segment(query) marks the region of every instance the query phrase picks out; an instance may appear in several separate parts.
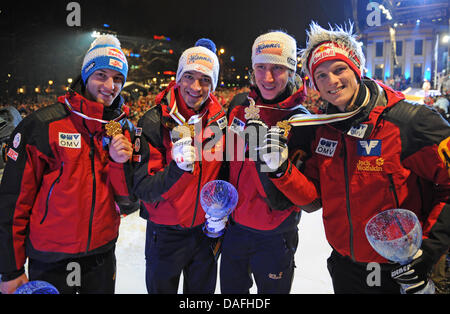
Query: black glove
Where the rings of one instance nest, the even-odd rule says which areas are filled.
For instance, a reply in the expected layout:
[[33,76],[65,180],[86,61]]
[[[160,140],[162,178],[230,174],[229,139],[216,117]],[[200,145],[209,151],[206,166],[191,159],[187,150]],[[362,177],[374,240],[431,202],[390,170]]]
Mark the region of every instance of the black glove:
[[432,257],[425,251],[420,248],[412,260],[412,261],[404,265],[399,266],[395,268],[391,271],[391,276],[394,280],[400,284],[404,284],[409,285],[405,290],[405,294],[413,294],[425,288],[428,283],[428,279],[431,272],[433,266],[433,262]]

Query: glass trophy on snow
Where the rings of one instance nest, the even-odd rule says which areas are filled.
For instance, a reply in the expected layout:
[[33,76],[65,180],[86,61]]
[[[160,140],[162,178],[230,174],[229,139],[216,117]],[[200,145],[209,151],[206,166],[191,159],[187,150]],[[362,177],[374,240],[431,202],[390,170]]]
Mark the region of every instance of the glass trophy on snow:
[[234,186],[228,182],[221,180],[214,180],[205,184],[202,189],[200,195],[200,201],[204,211],[205,211],[207,219],[203,227],[203,231],[208,237],[215,238],[220,237],[224,232],[228,216],[234,209],[238,201],[238,193]]
[[30,281],[20,286],[14,293],[15,294],[59,294],[59,292],[56,287],[49,283],[48,282],[36,280],[37,281]]
[[[411,211],[403,209],[392,209],[381,212],[370,219],[366,226],[365,231],[368,241],[376,252],[388,260],[404,265],[411,261],[421,246],[422,240],[422,229],[419,221],[416,215]],[[427,286],[416,294],[434,294],[434,284],[430,279]],[[405,293],[404,291],[409,286],[401,283],[401,293]]]

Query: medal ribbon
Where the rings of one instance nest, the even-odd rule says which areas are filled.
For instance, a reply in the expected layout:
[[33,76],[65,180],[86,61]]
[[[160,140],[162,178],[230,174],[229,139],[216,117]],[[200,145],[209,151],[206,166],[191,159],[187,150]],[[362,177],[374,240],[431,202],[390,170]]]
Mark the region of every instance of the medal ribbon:
[[288,120],[288,123],[294,126],[318,125],[331,123],[345,120],[350,118],[354,116],[360,112],[369,102],[369,98],[370,92],[366,91],[366,96],[361,106],[359,106],[356,110],[348,112],[333,114],[299,114],[291,116]]
[[[73,109],[72,105],[68,102],[67,98],[65,98],[65,103],[69,110],[74,113],[83,118],[88,120],[95,121],[99,122],[103,124],[107,124],[109,121],[96,118],[90,117],[84,114]],[[118,117],[112,120],[111,121],[118,121],[125,117],[126,113],[124,112],[122,112]]]
[[169,105],[169,109],[172,105],[171,111],[170,109],[169,115],[180,125],[189,124],[195,124],[200,121],[203,117],[208,111],[208,109],[206,109],[204,113],[201,115],[194,115],[190,117],[187,123],[186,124],[186,120],[178,110],[177,104],[176,103],[175,96],[171,93],[169,96],[170,101],[171,105]]

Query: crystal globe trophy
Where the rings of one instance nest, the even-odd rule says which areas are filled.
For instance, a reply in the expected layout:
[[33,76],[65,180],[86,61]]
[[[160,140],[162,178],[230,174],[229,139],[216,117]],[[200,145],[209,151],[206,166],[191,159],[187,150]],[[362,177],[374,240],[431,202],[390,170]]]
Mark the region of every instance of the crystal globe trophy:
[[200,202],[204,211],[205,211],[207,219],[203,227],[203,231],[208,237],[215,238],[220,237],[224,232],[228,216],[234,209],[238,201],[238,194],[234,186],[228,182],[221,180],[214,180],[205,184],[202,189],[200,195]]
[[[382,212],[372,217],[366,225],[365,230],[366,236],[373,249],[379,254],[388,260],[404,265],[411,261],[421,246],[422,240],[422,229],[419,221],[416,215],[411,211],[404,209],[391,209]],[[427,286],[416,294],[434,294],[434,283],[429,279]],[[405,294],[405,289],[410,285],[401,284],[401,293]]]
[[13,294],[59,294],[59,292],[56,287],[49,283],[48,282],[36,280],[37,281],[30,281],[22,285],[18,288],[16,290]]

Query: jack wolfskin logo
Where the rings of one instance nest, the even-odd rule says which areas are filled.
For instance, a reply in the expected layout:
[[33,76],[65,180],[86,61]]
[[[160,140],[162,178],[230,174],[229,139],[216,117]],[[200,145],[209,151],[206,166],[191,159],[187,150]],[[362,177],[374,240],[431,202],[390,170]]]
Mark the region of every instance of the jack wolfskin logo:
[[269,273],[268,276],[270,279],[277,280],[282,278],[283,276],[283,272],[279,272],[278,276],[277,274],[275,274]]

